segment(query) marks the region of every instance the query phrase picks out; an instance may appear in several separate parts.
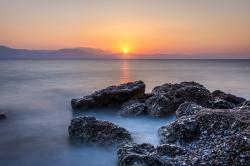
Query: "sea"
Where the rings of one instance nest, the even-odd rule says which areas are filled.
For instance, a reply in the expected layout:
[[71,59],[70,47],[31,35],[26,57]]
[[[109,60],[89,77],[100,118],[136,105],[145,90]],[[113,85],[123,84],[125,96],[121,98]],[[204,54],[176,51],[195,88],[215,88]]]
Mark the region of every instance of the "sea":
[[159,142],[157,131],[160,126],[170,123],[176,119],[174,114],[164,118],[140,117],[128,118],[124,118],[119,115],[119,108],[111,109],[94,109],[81,112],[74,112],[71,108],[70,102],[72,98],[80,97],[111,85],[124,83],[132,81],[141,80],[145,82],[146,86],[146,92],[150,92],[156,86],[166,83],[179,83],[183,81],[195,81],[202,84],[211,91],[218,89],[249,99],[250,99],[250,60],[0,60],[0,112],[6,113],[7,119],[0,120],[0,166],[70,166],[74,165],[91,166],[113,166],[117,165],[117,157],[115,147],[111,146],[83,145],[72,144],[69,140],[68,131],[68,127],[72,118],[85,115],[94,116],[98,119],[110,121],[130,131],[135,142],[140,143],[150,143],[157,146]]

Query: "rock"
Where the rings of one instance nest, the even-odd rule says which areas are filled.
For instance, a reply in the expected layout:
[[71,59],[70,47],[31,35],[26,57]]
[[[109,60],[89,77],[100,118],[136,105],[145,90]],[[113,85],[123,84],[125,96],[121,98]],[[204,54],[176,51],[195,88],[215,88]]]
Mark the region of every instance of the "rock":
[[178,163],[184,162],[188,165],[237,165],[246,166],[250,164],[250,111],[240,110],[222,110],[204,109],[204,108],[195,114],[188,116],[183,116],[179,117],[173,122],[168,125],[164,126],[159,129],[159,133],[162,144],[167,144],[169,143],[177,145],[188,150],[188,153],[177,154],[172,160]]
[[165,156],[174,157],[178,155],[179,157],[179,155],[183,155],[187,153],[188,153],[188,149],[187,151],[186,149],[176,145],[170,144],[163,144],[159,146],[156,149],[157,153],[161,156]]
[[7,117],[5,113],[1,112],[0,113],[0,119],[6,119]]
[[134,100],[133,100],[129,101],[129,102],[122,105],[122,109],[120,113],[122,116],[126,117],[133,116],[137,116],[144,115],[145,113],[145,103],[141,103],[141,102]]
[[177,144],[181,143],[182,144],[191,142],[200,135],[200,131],[197,129],[198,127],[197,123],[192,119],[188,116],[182,116],[175,121],[171,123],[169,124],[171,125],[162,126],[158,131],[160,138],[161,144],[175,143]]
[[210,107],[210,102],[212,99],[210,91],[205,88],[206,87],[196,86],[184,86],[176,91],[175,96],[175,100],[182,103],[186,101],[193,102],[194,102],[204,107]]
[[226,100],[218,98],[215,98],[215,99],[212,104],[212,108],[215,109],[231,109],[237,106],[234,104],[234,103],[226,101]]
[[134,144],[126,144],[118,148],[117,152],[119,164],[121,166],[162,166],[167,165],[167,162],[162,160],[158,154],[157,155],[156,150],[154,146],[146,143],[142,144],[138,144],[132,143]]
[[160,86],[156,86],[152,91],[153,94],[161,94],[169,96],[174,96],[176,90],[177,90],[183,87],[188,86],[194,86],[198,87],[205,88],[204,86],[198,83],[194,82],[182,82],[179,84],[175,84],[167,83]]
[[173,112],[171,105],[172,103],[168,98],[163,95],[155,95],[146,100],[146,110],[149,115],[157,117],[162,117],[172,112]]
[[236,96],[228,93],[226,93],[220,90],[216,90],[212,92],[212,94],[213,98],[217,98],[218,100],[218,98],[234,104],[237,105],[245,101],[246,101],[246,99],[239,97]]
[[186,102],[182,104],[181,104],[176,111],[176,115],[177,117],[186,116],[194,115],[195,114],[201,110],[202,110],[202,107],[193,102]]
[[246,101],[240,104],[239,105],[238,107],[234,108],[234,110],[237,110],[235,111],[240,110],[250,111],[250,101]]
[[168,106],[164,109],[170,110],[167,112],[175,112],[180,105],[185,102],[193,102],[204,107],[211,107],[211,103],[213,99],[211,94],[209,90],[208,90],[202,85],[195,82],[183,82],[179,84],[163,84],[165,85],[155,87],[152,92],[156,96],[165,96],[168,101]]
[[111,106],[111,107],[115,106],[119,106],[133,97],[141,95],[143,95],[145,91],[145,84],[141,81],[134,81],[136,82],[131,82],[124,84],[123,84],[116,86],[111,86],[101,90],[97,91],[90,95],[77,99],[73,99],[71,100],[71,104],[73,109],[87,108],[98,107],[98,108],[107,107]]
[[72,119],[71,123],[68,129],[71,140],[76,141],[83,143],[98,144],[105,144],[103,145],[110,144],[115,144],[132,140],[130,133],[124,128],[118,126],[110,122],[106,121],[98,120],[94,117],[91,117],[86,116],[82,117],[79,117]]
[[246,101],[245,101],[240,105],[243,106],[250,106],[250,101],[248,100]]
[[155,148],[153,145],[146,143],[141,144],[131,143],[126,143],[119,147],[117,151],[118,158],[119,164],[121,166],[132,166],[136,165],[141,166],[171,166],[186,165],[182,163],[184,162],[176,161],[174,160],[175,156],[181,156],[187,154],[188,152],[186,149],[178,146],[167,144],[161,145]]

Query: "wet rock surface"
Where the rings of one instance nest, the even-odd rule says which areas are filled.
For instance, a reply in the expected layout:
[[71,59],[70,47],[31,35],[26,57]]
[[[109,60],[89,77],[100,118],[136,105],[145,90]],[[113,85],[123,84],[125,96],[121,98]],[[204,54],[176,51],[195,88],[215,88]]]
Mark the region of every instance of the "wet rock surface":
[[172,83],[167,83],[160,86],[156,86],[150,94],[145,94],[145,84],[141,81],[136,81],[125,84],[123,84],[116,86],[111,86],[79,99],[72,99],[71,104],[73,109],[89,108],[98,107],[96,108],[110,107],[117,106],[122,108],[120,114],[123,116],[136,116],[148,114],[148,115],[158,117],[164,117],[171,113],[175,113],[181,104],[187,102],[191,102],[205,108],[222,109],[230,109],[242,106],[245,101],[247,103],[246,99],[218,90],[213,91],[212,93],[202,85],[198,83],[194,82],[185,82],[170,84]]
[[136,116],[145,115],[146,108],[145,103],[142,103],[136,100],[132,100],[128,102],[122,105],[121,113],[120,111],[121,116],[128,117]]
[[143,144],[128,143],[119,147],[118,148],[117,152],[119,165],[122,166],[164,166],[166,162],[160,158],[160,156],[156,153],[156,149],[153,145],[145,143]]
[[117,86],[112,86],[100,91],[94,93],[81,99],[73,99],[72,108],[79,108],[104,107],[119,105],[121,107],[120,115],[128,117],[133,116],[149,115],[156,117],[164,117],[171,113],[176,113],[176,120],[169,124],[162,126],[158,131],[160,139],[160,145],[157,147],[147,143],[137,144],[133,142],[131,136],[127,130],[112,123],[107,121],[96,120],[94,117],[81,117],[73,119],[69,128],[69,133],[70,137],[84,143],[105,144],[118,144],[117,152],[119,165],[124,166],[186,166],[190,165],[193,166],[229,166],[233,165],[246,166],[250,165],[250,102],[243,98],[217,90],[212,93],[201,84],[194,82],[182,82],[178,84],[165,84],[154,88],[150,94],[145,94],[145,84],[140,81],[132,83],[124,84]]
[[195,103],[191,102],[186,102],[182,104],[181,104],[176,111],[176,116],[179,117],[193,115],[197,113],[202,110],[202,107],[199,105]]
[[239,97],[236,96],[228,93],[226,93],[220,90],[216,90],[212,92],[212,94],[213,98],[214,98],[218,100],[227,101],[225,102],[231,103],[235,105],[237,105],[244,102],[245,100],[246,102],[246,99]]
[[188,116],[182,116],[172,123],[168,125],[164,126],[159,129],[159,133],[162,145],[168,143],[179,145],[188,149],[189,151],[188,155],[178,155],[171,159],[176,162],[181,162],[186,164],[183,165],[249,165],[250,163],[250,111],[234,110],[223,110],[203,109],[196,114]]
[[149,115],[157,117],[162,117],[172,112],[171,106],[172,102],[171,102],[168,97],[167,99],[164,95],[162,95],[158,94],[160,95],[155,95],[146,100],[145,106],[146,104],[146,110]]
[[119,106],[133,97],[138,96],[144,94],[145,90],[145,84],[141,81],[134,81],[136,82],[131,82],[124,84],[119,85],[117,86],[113,85],[101,90],[97,91],[90,95],[86,96],[82,98],[74,99],[71,100],[71,105],[73,109],[89,108],[98,107],[96,108],[108,107]]
[[130,133],[124,128],[118,126],[108,121],[98,120],[94,117],[84,116],[82,117],[78,117],[74,119],[72,119],[71,123],[68,129],[69,135],[71,140],[74,141],[82,143],[97,144],[105,145],[112,144],[117,144],[122,142],[131,141],[132,139]]
[[181,104],[185,102],[193,102],[198,104],[204,107],[212,107],[213,102],[214,100],[209,90],[208,90],[202,85],[198,83],[194,82],[182,82],[178,84],[170,84],[170,83],[155,87],[152,91],[152,92],[142,99],[138,100],[141,104],[145,103],[145,110],[148,115],[158,117],[164,117],[171,113],[174,113]]
[[164,144],[157,147],[154,147],[153,145],[146,143],[141,144],[131,143],[127,143],[117,148],[119,149],[117,151],[119,165],[122,166],[132,166],[136,165],[141,166],[169,166],[182,165],[182,161],[174,161],[173,157],[181,155],[186,155],[189,151],[184,148],[175,145],[169,144]]

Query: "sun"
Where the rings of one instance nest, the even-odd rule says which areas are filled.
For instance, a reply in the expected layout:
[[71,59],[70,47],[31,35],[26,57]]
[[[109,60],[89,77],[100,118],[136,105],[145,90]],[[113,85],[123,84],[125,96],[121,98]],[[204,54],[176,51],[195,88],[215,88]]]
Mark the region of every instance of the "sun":
[[123,48],[123,53],[126,54],[130,53],[129,52],[129,50],[125,48],[124,50]]

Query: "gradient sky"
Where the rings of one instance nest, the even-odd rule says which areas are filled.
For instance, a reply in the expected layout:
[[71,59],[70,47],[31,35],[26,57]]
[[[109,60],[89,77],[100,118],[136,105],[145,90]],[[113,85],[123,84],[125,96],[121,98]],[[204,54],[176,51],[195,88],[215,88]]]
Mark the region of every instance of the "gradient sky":
[[209,53],[213,54],[220,53],[247,54],[250,56],[250,0],[0,0],[0,44],[18,48],[41,49],[52,49],[68,47],[87,47],[100,48],[105,50],[120,51],[127,49],[131,52],[164,53],[194,54]]

